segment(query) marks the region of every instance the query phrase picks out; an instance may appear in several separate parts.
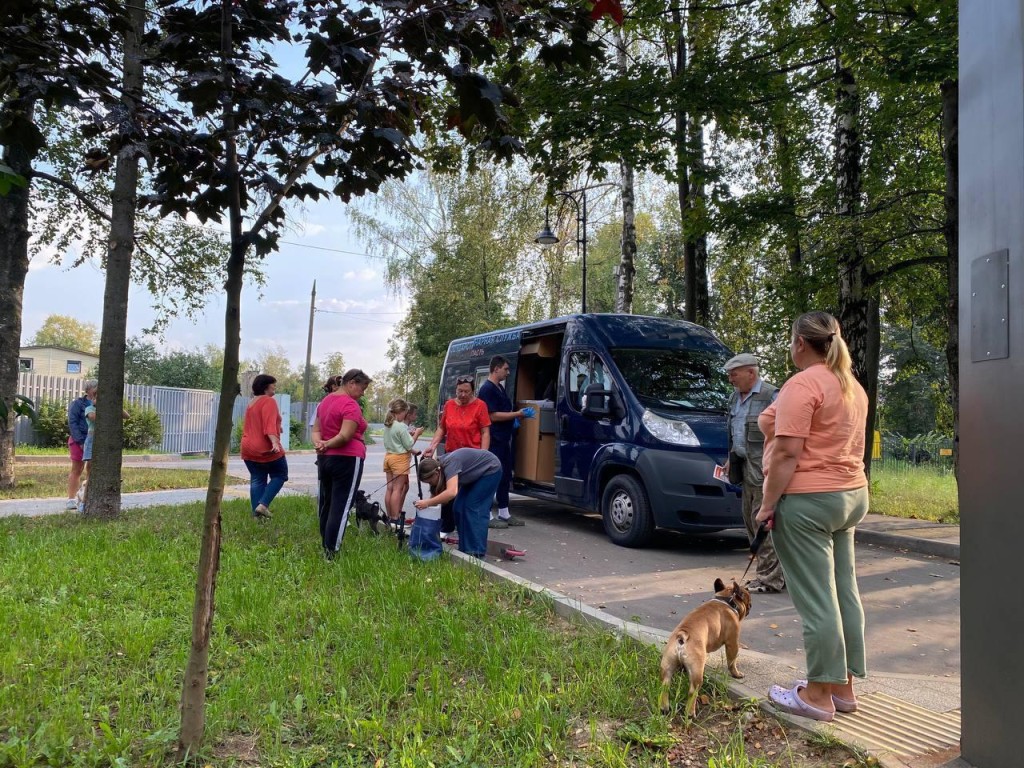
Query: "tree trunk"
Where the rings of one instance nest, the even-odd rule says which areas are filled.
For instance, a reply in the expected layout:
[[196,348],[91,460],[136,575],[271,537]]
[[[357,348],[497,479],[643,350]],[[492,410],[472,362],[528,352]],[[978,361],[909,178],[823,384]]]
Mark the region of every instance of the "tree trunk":
[[941,84],[942,109],[943,158],[945,167],[944,234],[947,257],[946,267],[948,292],[947,311],[948,336],[946,346],[946,352],[953,418],[953,457],[954,473],[958,479],[959,461],[959,287],[959,199],[958,195],[959,183],[958,164],[959,160],[958,137],[958,80],[950,80]]
[[776,128],[777,146],[776,160],[779,168],[779,177],[784,207],[783,233],[789,268],[789,274],[786,283],[786,301],[796,316],[808,311],[808,293],[801,239],[801,226],[798,216],[798,203],[800,172],[787,129],[781,125]]
[[[697,258],[696,245],[690,236],[690,215],[689,208],[691,197],[688,132],[689,120],[686,110],[680,105],[674,112],[674,133],[673,140],[676,164],[677,190],[683,246],[683,316],[686,321],[697,322],[697,285],[695,279],[697,268]],[[671,47],[670,69],[674,80],[680,81],[685,77],[687,68],[687,46],[682,14],[678,5],[672,5],[673,24],[679,32]]]
[[[704,326],[710,325],[710,309],[708,271],[706,188],[707,171],[705,162],[704,125],[703,116],[691,109],[689,113],[688,140],[688,164],[690,168],[690,192],[687,206],[691,214],[684,223],[688,243],[692,239],[693,257],[692,292],[695,304],[695,322]],[[702,15],[691,10],[687,17],[688,64],[697,60],[700,45],[704,44],[705,34],[700,28]]]
[[[636,250],[635,201],[634,168],[624,156],[620,161],[620,170],[623,222],[619,265],[617,271],[617,286],[615,300],[615,313],[631,314],[633,305]],[[626,51],[626,43],[621,27],[614,27],[617,57],[617,65],[620,77],[626,78],[628,74]]]
[[[703,220],[704,210],[703,130],[701,118],[681,108],[675,112],[675,145],[684,257],[684,305],[685,319],[703,325],[708,325],[710,306],[708,291],[707,260],[707,243]],[[681,12],[673,7],[673,19],[680,30],[675,45],[675,62],[673,75],[676,79],[685,78],[688,62],[696,45],[692,14],[686,21],[688,32],[684,33]]]
[[[29,263],[28,249],[29,235],[29,187],[13,186],[6,196],[0,196],[0,397],[7,409],[7,418],[0,423],[0,488],[12,488],[15,484],[14,451],[14,401],[18,386],[23,294]],[[19,144],[3,147],[2,162],[26,180],[29,176],[34,156]],[[6,122],[7,113],[20,112],[31,117],[35,106],[33,99],[8,101],[0,112],[0,118]]]
[[[871,345],[872,334],[878,333],[878,300],[871,297],[870,278],[860,241],[857,219],[860,209],[861,187],[861,141],[859,133],[859,88],[851,71],[840,66],[837,58],[838,73],[836,147],[837,208],[842,235],[837,255],[839,286],[839,321],[853,361],[854,374],[869,396],[869,416],[875,412],[877,389],[877,345]],[[865,426],[865,465],[869,470],[873,444],[874,422],[870,417]],[[875,363],[871,359],[871,346],[875,347]]]
[[690,224],[694,229],[687,239],[693,241],[693,272],[692,276],[696,323],[705,326],[710,325],[710,308],[708,274],[708,258],[706,222],[704,132],[701,118],[691,113],[689,133],[690,139],[690,197],[687,205],[690,210]]
[[213,453],[206,502],[194,602],[191,645],[184,676],[181,700],[181,721],[178,746],[180,756],[199,754],[205,730],[205,709],[210,639],[214,614],[216,581],[222,536],[221,511],[232,428],[233,401],[239,392],[240,305],[247,240],[243,237],[240,180],[235,132],[233,76],[229,64],[232,54],[232,0],[222,0],[222,39],[221,62],[225,103],[223,119],[226,137],[224,174],[229,198],[229,217],[231,253],[227,264],[224,363]]
[[636,238],[634,169],[624,158],[620,162],[623,222],[620,259],[617,271],[617,287],[615,301],[615,312],[630,315],[633,311],[635,264],[637,247]]
[[[127,316],[135,231],[139,169],[139,145],[133,140],[120,149],[117,156],[114,187],[112,192],[111,225],[108,245],[100,353],[103,398],[96,414],[94,458],[90,464],[88,489],[85,511],[88,516],[113,517],[119,515],[121,503],[121,474],[123,439],[122,401],[124,389],[124,368]],[[141,37],[145,32],[146,10],[143,4],[128,5],[129,25],[124,34],[123,103],[134,132],[137,128],[137,112],[144,95]]]

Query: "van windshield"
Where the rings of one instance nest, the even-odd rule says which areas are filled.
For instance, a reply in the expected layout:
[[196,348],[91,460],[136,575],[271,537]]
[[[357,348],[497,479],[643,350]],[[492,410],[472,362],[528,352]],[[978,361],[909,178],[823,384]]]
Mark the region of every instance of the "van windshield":
[[723,367],[729,355],[725,352],[712,352],[703,350],[665,349],[636,349],[616,348],[611,350],[611,356],[622,375],[642,405],[651,408],[691,410],[726,411],[732,388]]

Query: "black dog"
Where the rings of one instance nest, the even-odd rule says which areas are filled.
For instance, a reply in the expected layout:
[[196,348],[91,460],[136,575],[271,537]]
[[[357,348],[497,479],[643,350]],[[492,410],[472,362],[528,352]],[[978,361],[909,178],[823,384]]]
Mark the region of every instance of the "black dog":
[[356,513],[356,522],[357,528],[362,522],[366,522],[374,534],[379,534],[378,524],[387,520],[386,515],[383,514],[380,503],[376,501],[370,501],[365,492],[361,490],[357,490],[355,496],[354,505]]

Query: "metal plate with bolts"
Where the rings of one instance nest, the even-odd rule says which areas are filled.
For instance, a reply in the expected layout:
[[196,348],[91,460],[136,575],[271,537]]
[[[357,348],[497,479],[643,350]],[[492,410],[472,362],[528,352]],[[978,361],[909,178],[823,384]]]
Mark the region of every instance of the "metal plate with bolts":
[[1009,319],[1008,314],[1009,277],[1008,273],[1009,253],[1007,248],[975,258],[971,263],[971,360],[975,363],[1009,357]]

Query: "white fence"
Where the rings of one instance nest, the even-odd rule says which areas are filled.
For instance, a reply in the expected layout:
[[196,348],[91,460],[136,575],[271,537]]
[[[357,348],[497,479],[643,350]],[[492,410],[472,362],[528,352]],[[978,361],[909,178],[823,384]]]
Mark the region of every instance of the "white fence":
[[[134,405],[153,408],[160,417],[163,435],[159,451],[173,453],[199,453],[212,451],[216,425],[216,415],[220,396],[212,391],[126,384],[123,397]],[[67,402],[82,395],[84,390],[84,379],[20,373],[18,393],[30,398],[36,405],[45,400]],[[23,417],[16,421],[15,444],[31,444],[37,440],[30,420]],[[282,442],[286,449],[290,446],[287,416],[290,411],[290,396],[280,395],[275,398],[284,417]],[[237,397],[233,411],[233,424],[241,420],[251,398]]]

